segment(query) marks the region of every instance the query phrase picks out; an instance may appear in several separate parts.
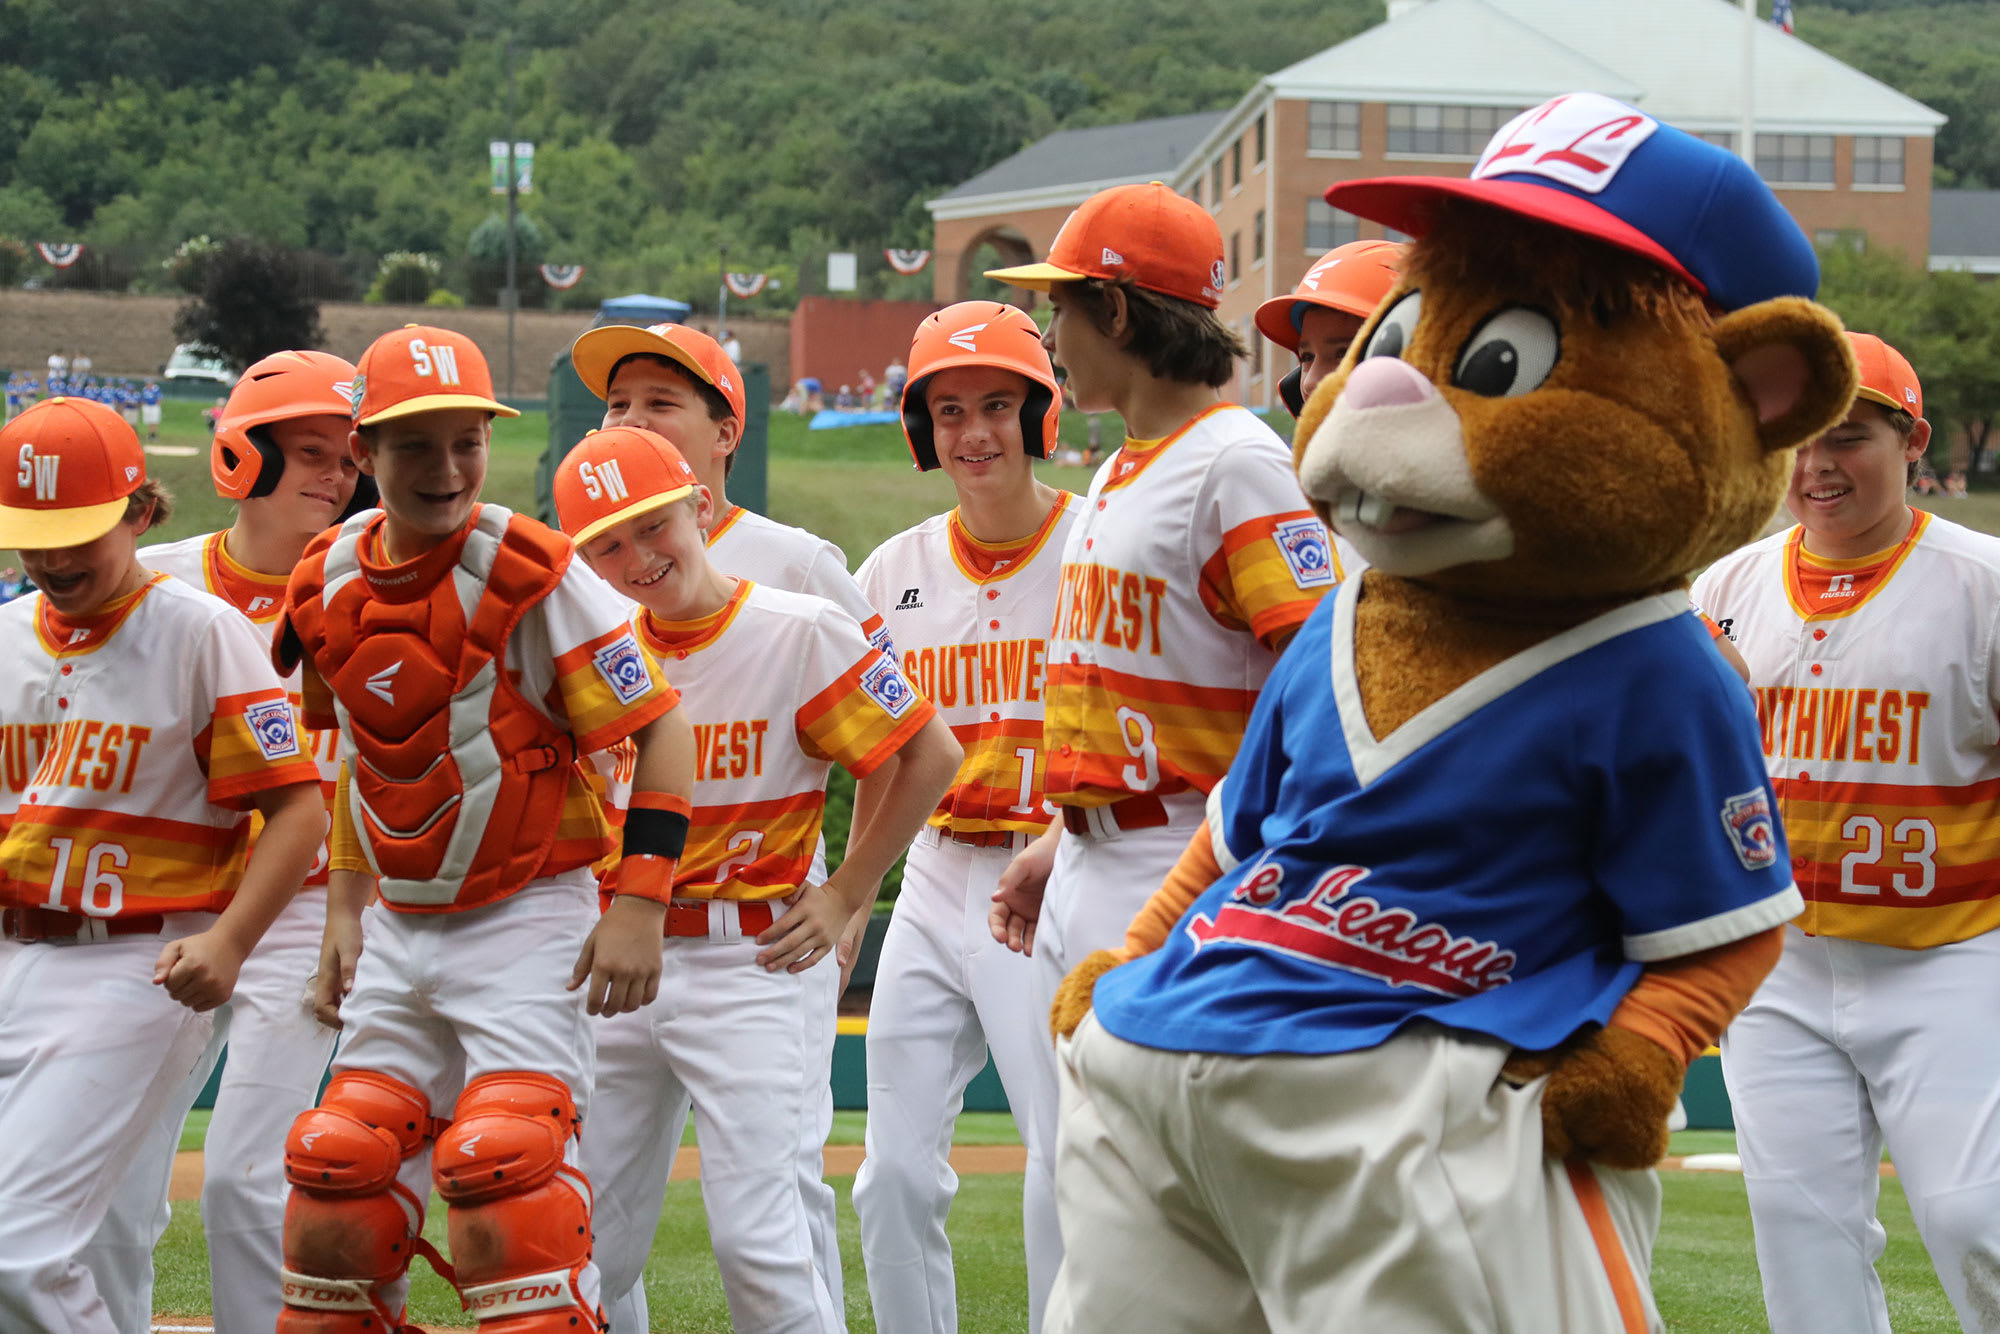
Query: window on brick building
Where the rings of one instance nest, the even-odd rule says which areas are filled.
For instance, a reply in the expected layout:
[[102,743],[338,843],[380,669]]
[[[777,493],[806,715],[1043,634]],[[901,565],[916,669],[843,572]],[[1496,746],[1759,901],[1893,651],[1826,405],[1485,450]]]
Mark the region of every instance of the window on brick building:
[[1266,160],[1266,145],[1267,119],[1265,115],[1260,114],[1255,124],[1254,137],[1254,161],[1261,165]]
[[1253,227],[1253,263],[1260,263],[1265,259],[1266,245],[1265,229],[1266,225],[1266,211],[1261,209],[1256,212]]
[[1755,143],[1755,166],[1764,180],[1774,184],[1832,184],[1834,180],[1834,135],[1776,134],[1758,133]]
[[1309,104],[1309,153],[1359,153],[1359,103],[1348,102],[1316,101]]
[[1213,164],[1211,176],[1211,194],[1212,206],[1219,206],[1223,200],[1224,188],[1224,165],[1223,160],[1219,155]]
[[1392,104],[1387,107],[1387,152],[1390,156],[1411,154],[1476,159],[1496,131],[1519,113],[1516,108],[1485,106],[1449,106],[1425,104]]
[[1306,217],[1306,252],[1316,257],[1339,246],[1359,239],[1359,221],[1355,216],[1334,208],[1322,199],[1312,199],[1307,202]]
[[1231,188],[1240,187],[1242,180],[1243,155],[1241,138],[1231,145]]
[[1241,245],[1241,232],[1231,232],[1229,244],[1228,278],[1232,283],[1239,279],[1241,270],[1240,261]]
[[1855,136],[1853,140],[1853,181],[1854,185],[1901,186],[1905,184],[1905,141],[1900,137]]

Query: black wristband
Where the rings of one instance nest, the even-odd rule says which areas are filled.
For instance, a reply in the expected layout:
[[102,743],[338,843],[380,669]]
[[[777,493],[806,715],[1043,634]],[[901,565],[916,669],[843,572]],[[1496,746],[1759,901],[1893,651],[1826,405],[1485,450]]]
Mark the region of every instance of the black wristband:
[[622,853],[626,857],[651,855],[679,860],[684,850],[690,825],[689,815],[680,812],[646,808],[631,808],[627,813],[623,834]]

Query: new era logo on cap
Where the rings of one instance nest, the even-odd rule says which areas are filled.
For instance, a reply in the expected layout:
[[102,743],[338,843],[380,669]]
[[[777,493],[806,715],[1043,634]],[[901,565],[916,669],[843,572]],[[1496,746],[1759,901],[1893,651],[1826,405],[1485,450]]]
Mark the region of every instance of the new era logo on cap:
[[1123,255],[1108,247],[1102,249],[1101,263],[1108,266],[1122,265],[1125,261]]

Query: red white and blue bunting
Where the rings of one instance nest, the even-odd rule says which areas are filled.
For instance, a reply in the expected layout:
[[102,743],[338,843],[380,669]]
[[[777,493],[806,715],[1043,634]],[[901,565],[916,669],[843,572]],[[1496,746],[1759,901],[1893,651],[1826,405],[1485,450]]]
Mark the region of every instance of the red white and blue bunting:
[[890,265],[900,274],[907,276],[921,272],[928,264],[932,252],[927,249],[903,249],[889,248],[884,251],[885,257]]
[[725,282],[730,293],[740,299],[748,299],[756,296],[766,287],[769,277],[766,273],[751,273],[729,272],[725,274]]
[[566,290],[572,288],[579,282],[585,271],[585,266],[579,265],[541,264],[540,269],[541,276],[550,287],[559,290]]
[[65,269],[75,264],[83,253],[84,247],[82,243],[59,243],[39,242],[34,246],[44,260],[59,269]]

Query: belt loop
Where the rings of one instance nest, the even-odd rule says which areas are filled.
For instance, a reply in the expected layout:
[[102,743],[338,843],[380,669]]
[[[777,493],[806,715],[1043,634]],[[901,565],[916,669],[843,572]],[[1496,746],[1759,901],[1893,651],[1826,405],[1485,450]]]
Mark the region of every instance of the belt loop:
[[109,939],[108,923],[104,919],[85,917],[77,935],[77,940],[99,943]]
[[709,936],[712,941],[721,941],[741,936],[740,923],[740,910],[736,902],[728,900],[711,899],[709,903]]

